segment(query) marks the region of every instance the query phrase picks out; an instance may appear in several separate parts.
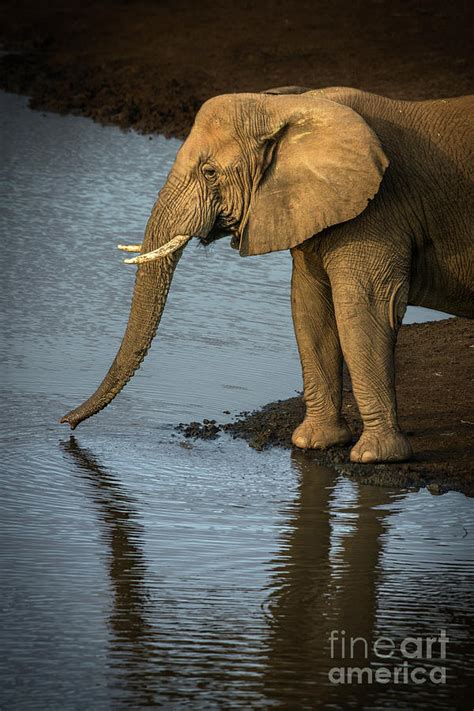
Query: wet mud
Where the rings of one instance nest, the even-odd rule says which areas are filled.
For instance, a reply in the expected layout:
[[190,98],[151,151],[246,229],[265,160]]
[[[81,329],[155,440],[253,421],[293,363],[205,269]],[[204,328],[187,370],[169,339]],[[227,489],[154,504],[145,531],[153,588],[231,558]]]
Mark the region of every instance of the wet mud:
[[[336,447],[323,451],[307,451],[306,456],[319,464],[331,466],[339,472],[361,483],[408,488],[428,487],[431,493],[440,494],[453,490],[474,496],[474,405],[473,374],[474,325],[468,319],[450,319],[433,323],[406,325],[400,331],[397,349],[397,393],[401,427],[408,435],[414,450],[412,462],[371,465],[354,464],[349,461],[350,447]],[[233,422],[220,425],[214,421],[194,422],[178,427],[186,438],[214,439],[222,433],[229,433],[232,437],[245,439],[253,449],[262,450],[272,446],[291,448],[291,433],[304,417],[304,403],[300,396],[268,404],[253,413],[242,413]],[[361,423],[347,373],[344,385],[344,414],[356,438],[361,432]]]

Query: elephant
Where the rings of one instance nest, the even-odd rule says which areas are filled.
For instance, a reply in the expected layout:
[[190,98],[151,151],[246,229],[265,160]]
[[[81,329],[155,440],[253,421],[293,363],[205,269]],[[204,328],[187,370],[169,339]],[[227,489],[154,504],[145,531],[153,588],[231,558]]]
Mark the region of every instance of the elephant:
[[204,102],[157,198],[147,223],[143,245],[118,245],[140,255],[124,261],[138,265],[129,320],[116,357],[99,387],[85,402],[61,418],[73,428],[108,405],[130,379],[145,357],[159,324],[174,271],[185,245],[193,236],[206,245],[226,235],[242,257],[289,249],[292,256],[291,302],[294,327],[302,368],[306,415],[292,435],[293,445],[307,450],[350,444],[353,436],[341,414],[343,360],[347,365],[364,430],[350,452],[350,460],[359,463],[404,461],[412,456],[411,444],[398,425],[395,385],[394,353],[397,334],[408,303],[474,318],[473,198],[472,175],[474,96],[414,102],[387,98],[355,89],[340,87],[313,90],[302,87],[283,87],[259,93],[225,94]]

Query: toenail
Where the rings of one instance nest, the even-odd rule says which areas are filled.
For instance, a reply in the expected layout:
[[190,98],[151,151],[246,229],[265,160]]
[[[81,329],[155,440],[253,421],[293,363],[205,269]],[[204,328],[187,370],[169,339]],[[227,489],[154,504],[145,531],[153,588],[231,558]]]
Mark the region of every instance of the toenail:
[[293,443],[297,446],[301,448],[305,448],[307,447],[307,443],[305,438],[301,437],[296,437],[293,441]]

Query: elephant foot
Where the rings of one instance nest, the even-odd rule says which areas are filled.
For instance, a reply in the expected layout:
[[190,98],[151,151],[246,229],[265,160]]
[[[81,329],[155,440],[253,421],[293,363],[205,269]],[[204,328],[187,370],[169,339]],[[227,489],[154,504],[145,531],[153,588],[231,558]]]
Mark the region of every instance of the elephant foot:
[[372,431],[364,431],[358,441],[352,449],[350,455],[350,460],[353,462],[365,463],[388,462],[397,462],[404,461],[410,458],[413,453],[412,448],[407,438],[399,431],[380,432]]
[[343,419],[340,420],[333,424],[326,423],[322,424],[316,420],[306,417],[302,423],[294,430],[292,437],[292,443],[297,447],[304,449],[326,449],[333,446],[348,444],[352,438],[352,433]]

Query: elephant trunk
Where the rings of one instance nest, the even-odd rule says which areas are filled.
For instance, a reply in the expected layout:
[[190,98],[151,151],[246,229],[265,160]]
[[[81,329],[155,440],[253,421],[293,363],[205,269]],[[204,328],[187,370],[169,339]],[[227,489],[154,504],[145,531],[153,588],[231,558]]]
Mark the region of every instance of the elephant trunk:
[[[158,260],[141,264],[138,267],[129,318],[120,347],[110,368],[96,391],[83,403],[66,414],[59,422],[69,424],[72,430],[81,422],[95,414],[107,406],[123,388],[139,367],[148,351],[157,330],[165,304],[174,271],[183,250],[182,248]],[[162,230],[156,217],[160,209],[158,200],[148,223],[142,252],[147,252],[168,240],[163,240],[163,234],[169,235],[169,230]]]

